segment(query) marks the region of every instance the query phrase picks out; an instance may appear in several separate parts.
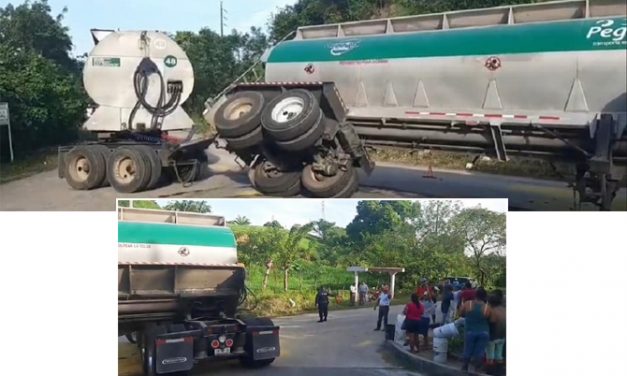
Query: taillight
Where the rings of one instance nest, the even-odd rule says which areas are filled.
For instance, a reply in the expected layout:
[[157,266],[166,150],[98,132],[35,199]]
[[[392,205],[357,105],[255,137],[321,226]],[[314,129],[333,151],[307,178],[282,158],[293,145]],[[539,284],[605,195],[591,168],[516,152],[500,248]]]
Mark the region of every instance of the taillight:
[[233,346],[233,340],[229,338],[229,339],[226,340],[225,344],[228,348],[229,347]]
[[220,347],[220,343],[219,341],[214,339],[214,340],[211,341],[211,347],[214,349],[216,349]]

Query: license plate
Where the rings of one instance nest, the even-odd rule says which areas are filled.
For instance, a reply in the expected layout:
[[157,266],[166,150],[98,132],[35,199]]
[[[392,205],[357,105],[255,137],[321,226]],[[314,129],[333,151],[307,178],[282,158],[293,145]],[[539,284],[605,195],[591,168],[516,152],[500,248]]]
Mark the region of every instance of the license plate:
[[230,348],[225,348],[223,349],[214,349],[214,355],[219,355],[230,354],[231,350]]

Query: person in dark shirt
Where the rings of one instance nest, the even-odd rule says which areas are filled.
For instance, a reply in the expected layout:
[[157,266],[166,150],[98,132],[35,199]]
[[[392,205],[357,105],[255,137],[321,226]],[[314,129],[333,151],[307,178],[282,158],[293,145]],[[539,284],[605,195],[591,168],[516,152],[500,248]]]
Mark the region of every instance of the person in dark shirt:
[[441,310],[443,317],[442,324],[446,324],[450,322],[452,317],[451,312],[451,306],[453,303],[454,298],[451,285],[447,283],[444,285],[441,304]]
[[327,321],[328,312],[329,298],[330,294],[324,287],[320,287],[315,300],[315,304],[318,308],[319,318],[319,322]]

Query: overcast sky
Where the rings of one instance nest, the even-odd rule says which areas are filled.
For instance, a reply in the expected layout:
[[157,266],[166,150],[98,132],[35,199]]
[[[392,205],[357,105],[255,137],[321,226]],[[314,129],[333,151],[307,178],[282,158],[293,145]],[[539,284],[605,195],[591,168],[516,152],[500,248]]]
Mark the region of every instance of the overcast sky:
[[[351,222],[356,214],[356,204],[361,199],[329,199],[325,200],[307,199],[210,199],[206,200],[211,207],[213,214],[225,216],[227,220],[233,220],[239,215],[248,217],[254,225],[261,225],[274,219],[280,222],[283,226],[288,228],[295,224],[303,224],[322,218],[322,202],[324,202],[326,220],[335,223],[339,226],[344,227]],[[464,207],[475,207],[480,206],[498,212],[507,212],[507,199],[464,199],[460,201]],[[166,204],[171,200],[156,200],[162,206]],[[427,199],[413,200],[423,203],[435,200]]]
[[[69,27],[74,46],[74,54],[79,55],[91,51],[93,44],[89,30],[93,28],[129,30],[157,30],[169,32],[184,31],[198,31],[205,26],[219,33],[220,28],[220,0],[177,0],[173,1],[159,0],[48,0],[55,17],[64,7],[68,8],[63,24]],[[252,26],[258,26],[265,27],[271,14],[279,7],[295,3],[297,0],[224,0],[224,7],[227,11],[226,15],[228,19],[225,34],[234,28],[240,31],[247,31]],[[22,4],[24,0],[0,0],[0,6],[4,7],[9,3],[16,5]]]

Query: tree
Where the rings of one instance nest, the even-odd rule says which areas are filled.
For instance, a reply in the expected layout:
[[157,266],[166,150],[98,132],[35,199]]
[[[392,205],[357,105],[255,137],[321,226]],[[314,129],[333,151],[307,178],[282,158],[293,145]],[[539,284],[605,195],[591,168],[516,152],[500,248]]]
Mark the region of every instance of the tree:
[[272,220],[272,221],[265,222],[263,226],[265,227],[278,228],[283,229],[283,226],[276,220]]
[[136,208],[151,209],[161,209],[161,208],[157,203],[155,200],[132,200],[132,207]]
[[238,215],[235,220],[234,220],[230,222],[234,225],[244,226],[247,226],[251,224],[250,219],[245,216],[242,216]]
[[[63,14],[53,17],[46,1],[33,1],[14,7],[10,4],[0,10],[0,100],[9,102],[14,145],[17,155],[25,154],[32,150],[46,146],[62,144],[76,139],[79,127],[84,117],[86,105],[86,97],[81,86],[80,73],[77,62],[69,56],[72,45],[66,29],[62,24]],[[0,149],[5,150],[4,138]]]
[[152,200],[118,200],[118,207],[128,208],[133,207],[133,208],[154,209],[161,209],[161,208],[157,203],[156,201]]
[[166,205],[164,208],[168,210],[172,210],[188,212],[205,213],[211,213],[211,207],[206,201],[192,200],[177,200]]
[[307,249],[306,245],[304,243],[305,238],[313,228],[313,224],[310,223],[302,226],[298,225],[293,225],[289,232],[283,231],[274,227],[272,240],[276,248],[276,258],[280,268],[283,270],[284,276],[284,290],[287,291],[289,287],[289,271],[294,265],[294,264]]
[[420,203],[406,200],[404,201],[360,201],[357,205],[357,215],[353,220],[346,228],[346,232],[351,240],[358,243],[363,239],[364,234],[378,234],[389,230],[402,231],[412,231],[420,219]]
[[248,68],[256,58],[260,56],[268,46],[267,36],[258,28],[252,27],[249,33],[239,33],[234,30],[230,34],[223,37],[208,28],[204,28],[196,33],[187,31],[176,33],[174,39],[185,51],[194,67],[195,77],[194,88],[189,100],[185,104],[186,109],[192,113],[201,114],[205,107],[204,104],[207,99],[217,94]]
[[467,253],[472,259],[476,274],[480,279],[482,285],[485,281],[487,271],[483,261],[486,255],[493,253],[499,255],[504,249],[506,241],[505,226],[506,219],[504,213],[497,213],[483,208],[478,207],[463,210],[451,220],[456,232],[464,240],[464,248]]

